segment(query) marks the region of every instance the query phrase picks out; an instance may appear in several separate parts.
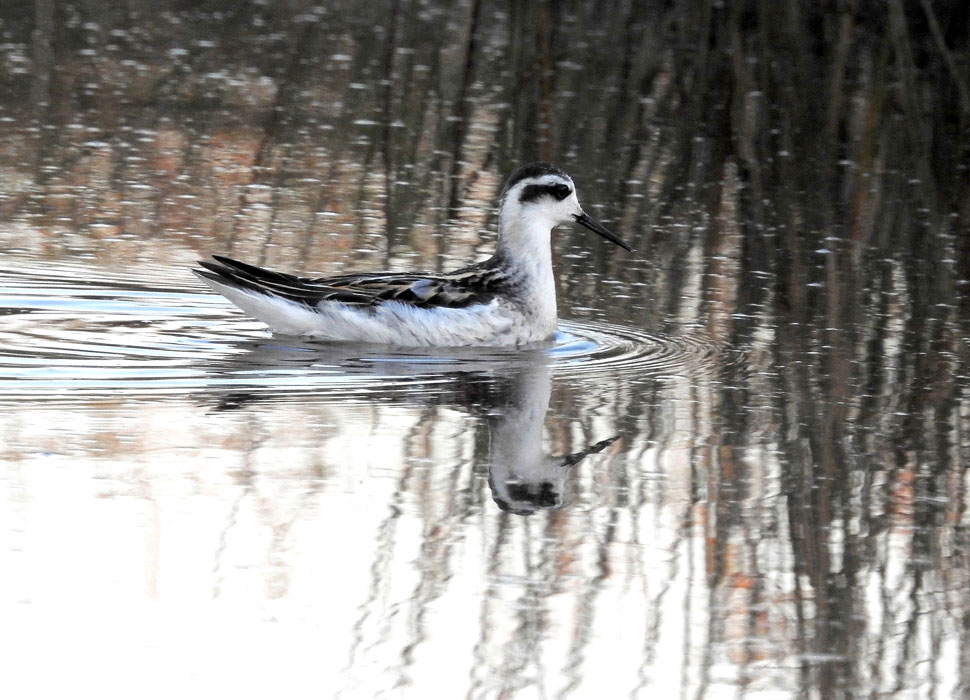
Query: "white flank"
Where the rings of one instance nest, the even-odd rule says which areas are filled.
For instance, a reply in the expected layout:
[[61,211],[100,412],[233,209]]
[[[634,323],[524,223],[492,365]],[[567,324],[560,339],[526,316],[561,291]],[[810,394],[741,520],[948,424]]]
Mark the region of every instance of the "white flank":
[[274,331],[282,334],[327,340],[354,341],[406,346],[500,346],[536,343],[545,339],[551,334],[543,330],[538,333],[513,310],[497,301],[460,308],[420,308],[392,300],[373,307],[356,307],[338,302],[326,301],[313,308],[270,295],[241,289],[198,275],[206,284],[244,311],[265,323]]

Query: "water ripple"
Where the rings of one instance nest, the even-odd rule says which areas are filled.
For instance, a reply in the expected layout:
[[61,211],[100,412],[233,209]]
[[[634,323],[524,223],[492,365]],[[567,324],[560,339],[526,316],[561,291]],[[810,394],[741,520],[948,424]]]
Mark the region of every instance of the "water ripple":
[[132,279],[116,276],[93,281],[70,270],[1,272],[0,281],[0,403],[26,397],[68,401],[94,396],[155,396],[218,388],[333,397],[381,394],[434,392],[460,375],[499,376],[525,363],[540,361],[548,366],[554,377],[593,380],[606,375],[636,379],[707,375],[730,360],[725,348],[700,334],[665,336],[618,325],[586,321],[564,321],[550,346],[528,350],[447,348],[396,350],[381,346],[347,343],[323,343],[271,336],[262,325],[243,316],[217,295],[184,290],[193,283],[148,288]]

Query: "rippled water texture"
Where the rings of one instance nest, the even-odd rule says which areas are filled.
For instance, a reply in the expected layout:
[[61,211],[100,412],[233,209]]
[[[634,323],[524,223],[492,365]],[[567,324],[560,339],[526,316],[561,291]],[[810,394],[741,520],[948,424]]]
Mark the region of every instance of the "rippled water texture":
[[[970,87],[970,9],[962,2],[507,2],[498,0],[335,2],[125,2],[10,0],[0,7],[0,698],[220,697],[481,699],[748,698],[755,700],[954,700],[970,697]],[[572,174],[582,206],[636,248],[630,254],[573,225],[552,232],[560,321],[557,336],[540,348],[408,350],[276,336],[200,284],[189,270],[212,253],[303,275],[384,269],[446,271],[483,259],[493,251],[499,192],[515,166],[542,158]]]
[[455,373],[500,374],[525,362],[539,362],[557,377],[578,377],[590,383],[603,373],[612,380],[638,381],[715,373],[736,356],[699,332],[666,337],[630,327],[598,322],[564,322],[549,345],[532,351],[452,348],[412,350],[354,343],[322,343],[271,335],[260,322],[246,318],[220,296],[184,288],[196,286],[187,281],[159,289],[156,282],[127,277],[110,270],[63,265],[55,272],[22,259],[0,276],[2,312],[6,321],[0,333],[0,403],[30,399],[63,402],[85,401],[92,397],[179,395],[191,390],[244,388],[249,391],[294,392],[316,400],[380,393],[388,395],[428,392],[428,382],[439,383]]

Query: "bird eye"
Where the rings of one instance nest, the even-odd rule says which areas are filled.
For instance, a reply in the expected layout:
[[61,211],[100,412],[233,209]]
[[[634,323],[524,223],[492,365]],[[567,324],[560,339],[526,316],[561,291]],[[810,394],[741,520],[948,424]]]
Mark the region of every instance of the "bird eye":
[[522,203],[526,203],[540,201],[543,197],[551,196],[558,201],[562,201],[569,196],[572,192],[571,188],[564,183],[560,182],[552,184],[530,184],[525,186],[522,190],[518,200]]
[[571,189],[567,185],[561,183],[555,184],[552,189],[552,193],[557,200],[562,201],[571,194]]

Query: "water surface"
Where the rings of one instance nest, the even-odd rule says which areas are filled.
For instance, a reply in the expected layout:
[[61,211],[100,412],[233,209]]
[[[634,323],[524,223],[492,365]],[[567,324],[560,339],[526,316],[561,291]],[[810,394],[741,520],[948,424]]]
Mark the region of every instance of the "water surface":
[[[4,697],[49,697],[95,686],[106,697],[191,695],[371,698],[961,698],[970,688],[967,467],[970,451],[970,209],[966,11],[937,2],[829,12],[792,3],[553,3],[431,2],[154,5],[33,2],[0,7],[0,579]],[[213,252],[295,272],[331,273],[371,269],[450,269],[488,256],[494,239],[495,201],[505,176],[520,162],[550,158],[574,175],[583,206],[636,246],[632,256],[568,226],[553,234],[562,323],[548,346],[523,350],[408,350],[277,337],[199,284],[188,269]]]

